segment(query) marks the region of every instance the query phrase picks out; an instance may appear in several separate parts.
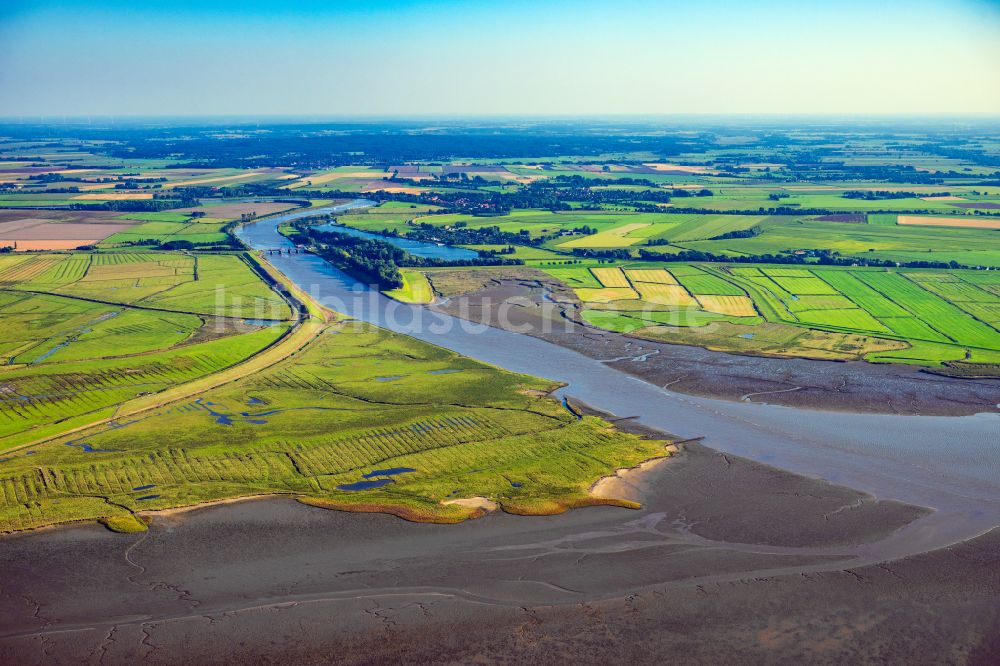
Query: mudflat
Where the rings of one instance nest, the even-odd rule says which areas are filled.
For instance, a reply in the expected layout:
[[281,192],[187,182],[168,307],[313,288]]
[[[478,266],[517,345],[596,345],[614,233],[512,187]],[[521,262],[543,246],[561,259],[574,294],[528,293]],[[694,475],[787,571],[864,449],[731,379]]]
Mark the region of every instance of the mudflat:
[[894,658],[918,664],[960,658],[985,662],[999,653],[1000,531],[934,553],[908,554],[906,545],[931,513],[928,509],[887,501],[689,443],[669,461],[622,477],[622,493],[644,502],[641,510],[597,506],[550,517],[519,517],[498,513],[454,526],[414,524],[389,516],[328,511],[277,498],[256,499],[154,518],[148,534],[117,535],[95,525],[77,525],[0,539],[0,660],[9,663],[299,663],[387,663],[399,660],[456,663],[473,660],[568,663],[580,658],[662,664],[664,659],[770,661],[795,658],[828,661]]

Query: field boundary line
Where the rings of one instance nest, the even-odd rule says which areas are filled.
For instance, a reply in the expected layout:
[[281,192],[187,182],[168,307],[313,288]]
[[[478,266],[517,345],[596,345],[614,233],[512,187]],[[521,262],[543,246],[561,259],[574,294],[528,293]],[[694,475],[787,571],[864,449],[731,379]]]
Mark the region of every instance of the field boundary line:
[[[938,298],[961,311],[964,314],[974,320],[979,322],[985,326],[999,332],[996,326],[984,320],[972,313],[957,305],[958,302],[972,302],[970,301],[958,301],[942,296],[931,291],[920,284],[920,281],[912,279],[904,272],[898,273],[903,276],[909,282],[929,294]],[[980,288],[980,286],[961,280],[967,284],[972,284],[973,287]]]
[[[4,453],[12,452],[36,446],[110,422],[162,407],[167,404],[217,388],[255,372],[269,368],[299,351],[322,334],[331,323],[331,317],[325,315],[321,306],[311,300],[304,292],[300,292],[303,300],[298,303],[291,303],[294,312],[302,312],[298,306],[306,309],[306,315],[300,318],[281,336],[269,345],[252,355],[214,373],[168,388],[161,392],[148,396],[140,396],[119,405],[111,416],[49,436],[6,449]],[[273,271],[271,276],[287,288],[286,277],[268,264]]]
[[[219,314],[212,314],[204,312],[195,312],[183,310],[175,310],[125,303],[113,302],[79,296],[24,289],[15,289],[0,287],[0,292],[32,294],[42,296],[50,296],[110,306],[157,312],[184,314],[198,316],[216,317],[226,319],[244,320],[248,317]],[[259,320],[279,323],[293,321],[289,319],[255,318]]]

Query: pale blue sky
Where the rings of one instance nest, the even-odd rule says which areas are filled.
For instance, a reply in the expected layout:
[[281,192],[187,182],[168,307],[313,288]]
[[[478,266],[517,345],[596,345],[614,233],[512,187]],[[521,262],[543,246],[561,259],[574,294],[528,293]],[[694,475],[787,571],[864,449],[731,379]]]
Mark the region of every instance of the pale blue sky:
[[1000,2],[980,0],[882,0],[878,2],[737,1],[675,2],[644,0],[508,0],[485,3],[454,0],[294,1],[217,0],[150,2],[108,0],[8,0],[0,4],[0,116],[345,114],[360,115],[775,113],[1000,113]]

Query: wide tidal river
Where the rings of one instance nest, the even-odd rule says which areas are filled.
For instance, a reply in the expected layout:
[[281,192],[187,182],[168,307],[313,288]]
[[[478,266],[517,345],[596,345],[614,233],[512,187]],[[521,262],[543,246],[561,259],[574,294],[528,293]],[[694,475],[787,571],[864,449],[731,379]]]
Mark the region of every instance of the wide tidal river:
[[[739,403],[685,395],[655,386],[573,351],[530,336],[473,323],[421,307],[399,303],[362,284],[313,254],[283,254],[268,255],[269,261],[322,304],[343,314],[444,347],[498,367],[566,383],[560,393],[617,416],[633,416],[646,425],[686,438],[702,437],[710,447],[864,491],[882,499],[894,499],[935,509],[935,514],[900,531],[906,551],[929,550],[980,534],[1000,524],[1000,412],[959,417],[877,415],[811,410],[752,403]],[[361,200],[339,206],[301,211],[264,219],[240,228],[236,234],[250,247],[264,250],[294,247],[276,231],[278,224],[295,218],[372,205]]]

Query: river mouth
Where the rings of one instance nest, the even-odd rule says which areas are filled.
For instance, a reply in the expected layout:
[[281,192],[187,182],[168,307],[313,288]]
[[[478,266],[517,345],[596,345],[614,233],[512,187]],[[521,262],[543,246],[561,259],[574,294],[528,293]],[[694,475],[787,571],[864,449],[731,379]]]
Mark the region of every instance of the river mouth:
[[[616,416],[633,416],[644,425],[685,438],[702,438],[707,446],[791,471],[841,484],[884,498],[935,509],[941,525],[948,521],[961,528],[936,530],[937,538],[924,542],[927,549],[978,535],[1000,524],[1000,414],[988,414],[960,417],[838,413],[751,403],[738,403],[677,393],[648,383],[591,358],[540,339],[388,299],[312,254],[270,255],[271,263],[318,301],[333,310],[515,372],[538,376],[567,384],[559,393]],[[350,204],[270,217],[238,228],[237,236],[254,249],[289,248],[293,244],[276,232],[277,225],[294,218],[372,204],[361,199]]]

